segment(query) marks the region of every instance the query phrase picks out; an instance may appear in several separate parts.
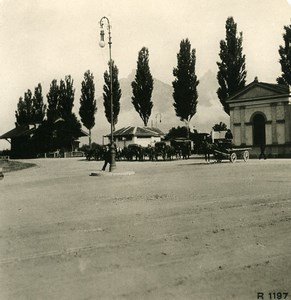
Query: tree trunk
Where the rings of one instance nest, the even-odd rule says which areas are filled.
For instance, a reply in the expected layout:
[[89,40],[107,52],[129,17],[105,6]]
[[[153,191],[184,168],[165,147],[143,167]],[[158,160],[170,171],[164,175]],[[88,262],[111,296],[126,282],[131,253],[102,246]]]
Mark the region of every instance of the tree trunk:
[[187,139],[189,139],[190,135],[190,131],[189,122],[191,121],[185,120],[184,121],[187,128]]
[[91,138],[91,129],[89,129],[89,147],[90,151],[92,147]]

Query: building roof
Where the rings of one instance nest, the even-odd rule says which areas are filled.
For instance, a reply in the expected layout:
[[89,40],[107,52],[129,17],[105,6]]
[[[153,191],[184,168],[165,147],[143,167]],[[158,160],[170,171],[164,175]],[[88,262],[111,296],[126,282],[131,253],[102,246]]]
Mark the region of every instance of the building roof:
[[289,86],[282,84],[272,84],[263,82],[259,82],[259,84],[263,87],[265,87],[271,89],[276,92],[282,94],[288,94],[289,92]]
[[16,138],[19,137],[30,136],[36,129],[36,127],[33,127],[29,125],[21,125],[17,126],[13,129],[0,136],[0,139]]
[[[289,97],[290,95],[289,86],[282,84],[274,84],[262,82],[257,81],[259,80],[255,80],[246,86],[241,90],[230,97],[225,101],[230,102],[231,102],[239,100],[252,100],[255,98],[259,99],[262,98],[274,98],[285,96]],[[250,92],[254,90],[254,89],[258,89],[259,93],[257,96]]]
[[[0,139],[7,139],[23,137],[27,137],[34,133],[37,130],[38,126],[28,125],[18,125],[13,129],[0,136]],[[77,138],[81,137],[88,136],[88,133],[87,133],[81,129],[78,135],[77,134]]]
[[164,134],[160,129],[152,127],[142,127],[136,126],[138,127],[131,126],[127,126],[129,127],[124,127],[120,129],[113,132],[113,136],[116,137],[134,136],[141,137],[156,137],[163,136]]
[[89,134],[83,130],[81,129],[80,128],[80,132],[78,136],[78,137],[82,137],[89,136]]

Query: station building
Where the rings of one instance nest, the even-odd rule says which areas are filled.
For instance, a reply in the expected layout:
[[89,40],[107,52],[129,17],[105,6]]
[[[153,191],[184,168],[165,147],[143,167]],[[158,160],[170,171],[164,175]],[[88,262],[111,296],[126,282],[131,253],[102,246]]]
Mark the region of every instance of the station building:
[[230,128],[233,134],[234,142],[235,147],[249,147],[253,149],[249,153],[254,157],[259,155],[261,146],[265,145],[265,154],[269,157],[291,157],[291,96],[289,86],[278,84],[272,84],[260,82],[256,79],[239,92],[227,99],[230,109]]

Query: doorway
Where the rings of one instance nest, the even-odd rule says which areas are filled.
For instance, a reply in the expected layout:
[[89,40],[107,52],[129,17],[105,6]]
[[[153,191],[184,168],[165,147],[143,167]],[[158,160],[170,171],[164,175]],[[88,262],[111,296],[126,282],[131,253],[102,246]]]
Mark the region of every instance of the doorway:
[[253,118],[253,144],[254,146],[258,146],[265,145],[266,141],[265,119],[265,117],[261,114],[256,114]]

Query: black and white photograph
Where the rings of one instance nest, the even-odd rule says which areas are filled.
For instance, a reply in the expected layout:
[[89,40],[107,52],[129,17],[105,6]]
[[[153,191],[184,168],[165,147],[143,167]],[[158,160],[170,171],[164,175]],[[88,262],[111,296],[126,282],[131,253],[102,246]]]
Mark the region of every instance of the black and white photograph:
[[291,0],[0,0],[0,300],[185,300],[272,300],[291,299]]

